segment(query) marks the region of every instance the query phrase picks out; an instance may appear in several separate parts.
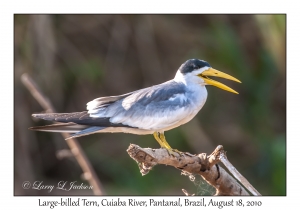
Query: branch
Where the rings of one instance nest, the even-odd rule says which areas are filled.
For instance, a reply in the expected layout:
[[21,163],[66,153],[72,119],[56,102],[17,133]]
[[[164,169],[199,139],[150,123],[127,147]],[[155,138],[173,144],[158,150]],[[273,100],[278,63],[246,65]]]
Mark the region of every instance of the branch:
[[174,157],[169,155],[166,149],[160,148],[161,149],[142,148],[137,145],[131,144],[127,150],[127,151],[131,158],[135,160],[138,164],[140,171],[142,175],[146,175],[155,165],[160,164],[169,165],[174,167],[180,170],[193,174],[197,174],[201,175],[203,179],[216,189],[216,195],[249,195],[249,193],[230,175],[221,167],[217,163],[222,160],[226,159],[229,162],[226,157],[222,146],[218,146],[211,155],[208,156],[204,153],[197,155],[193,155],[189,153],[183,153],[180,157],[178,156]]
[[[94,170],[78,142],[75,138],[73,138],[66,141],[71,151],[84,173],[84,178],[88,181],[91,186],[93,186],[93,193],[96,195],[103,195],[104,191],[103,187]],[[26,87],[30,92],[32,95],[44,109],[48,112],[55,112],[55,110],[50,101],[47,97],[44,96],[35,83],[30,77],[29,75],[25,73],[21,76],[21,80]],[[66,133],[61,133],[61,134],[65,139],[69,137],[70,137],[70,135]]]
[[235,178],[247,188],[253,195],[257,196],[261,196],[261,194],[249,183],[247,179],[240,174],[237,170],[228,160],[225,154],[222,153],[220,156],[220,159],[221,161],[231,173],[232,174],[233,174]]

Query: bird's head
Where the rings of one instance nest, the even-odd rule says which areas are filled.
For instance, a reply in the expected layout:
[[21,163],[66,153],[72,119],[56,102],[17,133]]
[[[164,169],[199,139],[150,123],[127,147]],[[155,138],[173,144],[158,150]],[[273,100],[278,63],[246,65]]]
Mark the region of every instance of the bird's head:
[[187,84],[192,83],[196,83],[202,85],[212,85],[220,88],[227,91],[238,94],[239,93],[235,91],[229,87],[221,83],[216,81],[209,78],[209,76],[212,76],[219,77],[235,81],[241,83],[239,80],[227,74],[212,68],[208,62],[202,60],[196,59],[192,59],[188,60],[180,66],[175,77],[175,80],[180,80],[186,82]]

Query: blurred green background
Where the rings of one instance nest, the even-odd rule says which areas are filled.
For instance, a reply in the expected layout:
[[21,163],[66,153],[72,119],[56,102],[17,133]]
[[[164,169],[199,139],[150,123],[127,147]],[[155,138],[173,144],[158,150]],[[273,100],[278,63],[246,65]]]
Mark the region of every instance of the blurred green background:
[[[198,58],[208,61],[212,67],[227,73],[241,80],[242,84],[218,79],[239,92],[239,96],[208,85],[208,98],[204,107],[192,121],[180,127],[165,133],[168,141],[173,148],[196,154],[204,152],[210,154],[217,145],[223,145],[231,162],[262,195],[286,195],[286,15],[14,15],[14,22],[14,167],[14,195],[93,195],[91,190],[53,191],[49,193],[45,190],[23,190],[22,182],[39,180],[46,184],[56,184],[61,180],[87,183],[83,178],[81,169],[74,158],[58,158],[57,153],[69,148],[60,134],[29,131],[28,127],[47,124],[45,121],[33,119],[30,114],[44,111],[21,82],[20,78],[23,73],[28,73],[37,83],[45,94],[52,102],[58,112],[73,112],[86,110],[86,103],[97,97],[122,94],[138,89],[161,83],[174,77],[179,66],[189,58]],[[107,195],[184,195],[180,189],[186,189],[190,194],[203,195],[212,195],[215,191],[197,176],[194,183],[186,176],[181,175],[179,170],[165,166],[157,166],[147,175],[142,177],[135,162],[129,157],[126,150],[131,142],[142,147],[159,148],[158,144],[151,135],[143,136],[128,134],[95,134],[78,139],[104,187]]]

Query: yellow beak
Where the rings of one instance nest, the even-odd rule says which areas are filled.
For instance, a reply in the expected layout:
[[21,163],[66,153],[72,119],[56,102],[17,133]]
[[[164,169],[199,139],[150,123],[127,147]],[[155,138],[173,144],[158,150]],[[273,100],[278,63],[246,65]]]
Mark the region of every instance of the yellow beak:
[[229,87],[219,82],[213,80],[207,77],[208,76],[212,76],[219,77],[235,81],[241,83],[239,80],[227,74],[220,71],[216,70],[212,68],[209,68],[209,69],[205,71],[198,75],[200,77],[204,80],[207,85],[212,85],[218,87],[222,89],[233,93],[237,94],[239,93]]

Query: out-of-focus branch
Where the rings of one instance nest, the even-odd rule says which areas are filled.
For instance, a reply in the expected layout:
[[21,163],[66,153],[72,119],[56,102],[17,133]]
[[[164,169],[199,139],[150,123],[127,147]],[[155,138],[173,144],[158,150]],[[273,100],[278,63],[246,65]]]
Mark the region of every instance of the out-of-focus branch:
[[[93,193],[96,195],[103,195],[104,191],[103,187],[94,170],[78,142],[75,138],[73,138],[66,141],[71,151],[84,173],[84,178],[88,181],[91,186],[93,186]],[[23,83],[33,96],[44,109],[48,112],[55,112],[55,110],[50,101],[47,97],[44,96],[35,83],[30,77],[29,75],[25,73],[21,76],[21,80]],[[70,135],[66,133],[61,133],[62,135],[65,139],[69,137],[70,137]]]
[[[202,176],[204,180],[216,189],[216,195],[249,195],[249,193],[229,174],[220,166],[216,163],[224,159],[225,153],[222,146],[218,146],[211,155],[208,156],[204,153],[197,155],[193,155],[188,153],[184,153],[180,156],[170,156],[166,150],[161,148],[160,149],[142,148],[137,145],[131,144],[127,151],[131,158],[133,158],[138,164],[140,171],[142,175],[146,175],[155,165],[160,164],[169,165],[174,167],[180,170],[193,174],[198,174]],[[259,195],[258,191],[255,195]]]

